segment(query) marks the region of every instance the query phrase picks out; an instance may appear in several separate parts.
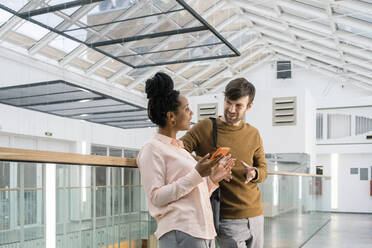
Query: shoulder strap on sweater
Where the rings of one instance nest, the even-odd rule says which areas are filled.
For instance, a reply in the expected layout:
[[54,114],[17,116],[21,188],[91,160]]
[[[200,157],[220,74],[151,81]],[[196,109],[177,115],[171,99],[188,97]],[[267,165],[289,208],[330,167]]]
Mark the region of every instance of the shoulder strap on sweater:
[[213,131],[213,138],[215,147],[217,148],[217,127],[216,118],[212,117],[210,117],[208,118],[212,121]]

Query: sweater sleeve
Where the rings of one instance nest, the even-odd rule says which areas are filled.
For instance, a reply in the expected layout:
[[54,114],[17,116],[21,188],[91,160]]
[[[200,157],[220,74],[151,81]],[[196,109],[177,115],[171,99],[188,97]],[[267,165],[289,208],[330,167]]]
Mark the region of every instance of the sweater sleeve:
[[162,207],[181,198],[193,190],[199,183],[203,182],[203,179],[198,172],[194,169],[184,176],[169,184],[166,184],[166,172],[167,174],[166,164],[160,153],[154,146],[147,144],[142,149],[137,159],[139,169],[140,169],[142,184],[147,195],[152,204],[157,207]]
[[[184,148],[190,153],[197,150],[201,142],[200,139],[202,136],[201,132],[207,127],[207,123],[205,122],[210,122],[209,119],[205,119],[201,121],[200,121],[193,126],[184,136],[179,139],[182,140],[182,141],[184,145]],[[198,160],[197,157],[196,160]]]
[[267,175],[267,166],[264,151],[263,145],[262,143],[262,139],[258,133],[259,144],[257,149],[255,151],[253,157],[253,165],[256,169],[257,174],[255,179],[251,181],[254,183],[260,183],[264,181],[266,179]]

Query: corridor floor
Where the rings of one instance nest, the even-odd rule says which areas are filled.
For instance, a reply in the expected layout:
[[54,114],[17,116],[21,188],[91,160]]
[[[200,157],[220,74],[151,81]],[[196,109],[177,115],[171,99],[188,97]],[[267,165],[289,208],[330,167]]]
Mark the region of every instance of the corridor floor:
[[304,245],[303,248],[372,248],[372,214],[351,214],[331,213],[331,221],[325,226]]

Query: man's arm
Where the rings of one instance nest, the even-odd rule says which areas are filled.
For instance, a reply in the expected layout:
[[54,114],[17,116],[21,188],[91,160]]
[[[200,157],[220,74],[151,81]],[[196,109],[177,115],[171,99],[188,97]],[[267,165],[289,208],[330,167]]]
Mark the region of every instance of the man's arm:
[[260,183],[264,181],[266,179],[267,175],[267,166],[264,151],[263,147],[262,140],[259,134],[258,133],[259,139],[259,145],[258,147],[254,153],[253,162],[253,166],[256,170],[256,174],[255,178],[253,178],[251,182],[256,183]]
[[205,130],[212,130],[210,129],[212,125],[210,120],[208,119],[204,119],[195,124],[184,136],[179,139],[183,141],[184,147],[189,153],[192,153],[193,151],[197,151],[200,146],[201,140],[200,140],[203,135],[203,132],[205,132]]

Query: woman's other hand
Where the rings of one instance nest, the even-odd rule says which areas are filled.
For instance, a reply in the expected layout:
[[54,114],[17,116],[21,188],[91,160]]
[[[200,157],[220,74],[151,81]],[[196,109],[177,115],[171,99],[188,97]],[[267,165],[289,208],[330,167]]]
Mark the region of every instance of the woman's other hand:
[[196,171],[197,170],[201,177],[205,177],[210,175],[212,171],[212,168],[217,166],[219,162],[219,161],[224,157],[221,155],[211,160],[208,159],[210,155],[208,154],[203,157],[203,158],[199,160],[195,167]]
[[211,171],[210,179],[216,184],[222,180],[225,180],[229,182],[232,179],[231,172],[232,167],[236,165],[235,164],[236,159],[232,158],[230,153],[227,157],[226,155],[223,159],[222,158],[216,167],[212,168],[212,173]]

